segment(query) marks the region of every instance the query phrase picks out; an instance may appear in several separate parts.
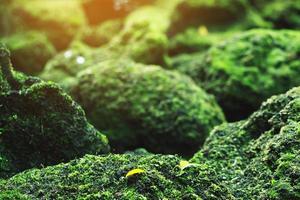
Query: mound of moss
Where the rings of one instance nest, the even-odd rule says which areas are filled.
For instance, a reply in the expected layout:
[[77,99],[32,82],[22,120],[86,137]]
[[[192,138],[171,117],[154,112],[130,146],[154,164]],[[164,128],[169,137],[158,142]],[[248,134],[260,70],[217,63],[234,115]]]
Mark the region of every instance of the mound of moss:
[[93,154],[104,153],[108,152],[109,148],[107,139],[91,125],[87,122],[84,112],[80,106],[72,100],[70,96],[63,92],[61,88],[54,84],[41,81],[40,79],[33,77],[29,77],[12,71],[8,50],[1,45],[0,52],[0,56],[1,76],[0,81],[1,85],[0,98],[0,157],[1,177],[9,176],[13,173],[34,167],[40,167],[54,164],[76,158],[88,153]]
[[110,20],[104,22],[97,26],[89,26],[83,29],[79,37],[80,41],[92,47],[98,47],[102,46],[106,44],[116,35],[122,30],[123,26],[123,21],[121,20]]
[[[266,1],[256,0],[252,2],[253,6],[253,11],[257,13],[259,15],[260,21],[264,21],[265,24],[267,24],[269,28],[282,29],[299,29],[300,27],[300,17],[299,13],[300,11],[300,4],[298,0],[278,0]],[[254,23],[251,25],[257,25],[259,26],[261,24]]]
[[263,101],[272,95],[284,92],[291,88],[300,84],[300,80],[298,76],[300,68],[300,33],[295,31],[252,30],[240,34],[213,47],[204,54],[196,54],[193,56],[185,57],[176,61],[177,69],[184,73],[186,73],[208,92],[215,95],[217,100],[223,109],[228,119],[233,120],[244,118],[258,108],[262,101]]
[[101,199],[105,200],[118,199],[179,199],[228,200],[233,199],[226,187],[215,181],[215,172],[205,165],[196,165],[185,167],[180,166],[181,160],[177,156],[147,155],[140,156],[124,154],[124,155],[93,156],[89,155],[81,159],[72,161],[66,164],[62,164],[55,166],[39,170],[31,170],[17,175],[0,185],[0,198],[7,193],[12,193],[11,196],[21,196],[34,199]]
[[7,36],[9,37],[0,38],[0,42],[4,43],[11,52],[11,58],[15,69],[24,73],[32,75],[36,74],[42,71],[47,61],[55,55],[56,51],[52,44],[48,41],[47,37],[43,34],[38,32],[25,32]]
[[208,95],[189,78],[176,72],[167,71],[157,66],[146,66],[125,60],[120,62],[107,61],[86,70],[80,73],[77,78],[77,82],[73,84],[71,91],[72,96],[82,105],[92,123],[100,130],[107,135],[112,146],[119,152],[121,151],[134,149],[138,147],[144,147],[148,150],[155,152],[191,154],[203,143],[209,131],[215,126],[223,122],[224,118],[221,110],[212,96]]
[[25,0],[14,0],[12,7],[12,15],[18,20],[18,24],[14,25],[25,29],[41,31],[46,33],[49,39],[59,51],[60,50],[67,48],[70,43],[80,28],[86,23],[84,14],[81,8],[80,1],[68,1],[38,0],[31,1]]
[[50,81],[54,81],[67,90],[73,83],[78,73],[83,70],[98,63],[102,62],[109,59],[119,59],[119,55],[117,55],[110,51],[105,48],[92,48],[80,42],[76,41],[66,50],[58,54],[48,61],[45,68],[39,76],[44,80]]
[[252,114],[249,119],[239,122],[220,126],[213,131],[208,138],[202,150],[195,155],[191,162],[205,164],[216,170],[218,179],[224,184],[228,186],[237,199],[267,199],[271,200],[290,199],[300,199],[300,193],[300,126],[300,88],[297,87],[284,94],[272,97],[262,104],[259,110]]
[[172,24],[171,28],[168,32],[172,35],[181,31],[182,31],[188,27],[193,26],[205,25],[208,26],[227,26],[236,22],[240,21],[244,16],[246,11],[247,5],[247,0],[234,0],[236,1],[230,0],[185,0],[178,4],[174,13],[172,17]]

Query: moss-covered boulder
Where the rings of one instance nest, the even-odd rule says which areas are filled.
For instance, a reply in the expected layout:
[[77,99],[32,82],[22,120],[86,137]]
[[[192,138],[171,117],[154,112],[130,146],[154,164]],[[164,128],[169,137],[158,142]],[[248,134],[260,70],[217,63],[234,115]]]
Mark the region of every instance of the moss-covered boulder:
[[119,151],[134,149],[138,147],[144,147],[148,150],[155,152],[189,154],[193,153],[204,141],[209,131],[215,126],[223,122],[224,118],[221,110],[215,102],[214,98],[195,85],[193,81],[187,77],[176,72],[167,71],[157,66],[147,66],[124,60],[118,62],[110,61],[104,62],[80,73],[71,91],[72,96],[81,104],[87,113],[88,117],[97,128],[107,135],[111,143],[112,147]]
[[30,1],[26,0],[14,0],[12,13],[14,17],[18,20],[18,24],[14,25],[25,29],[36,30],[41,31],[46,33],[49,39],[59,51],[60,50],[67,48],[70,43],[79,30],[86,22],[84,14],[81,8],[80,1],[61,1],[45,0],[41,1],[37,0]]
[[11,52],[11,59],[15,69],[22,72],[32,75],[36,74],[42,71],[47,61],[55,55],[56,51],[52,44],[48,41],[47,37],[43,34],[38,32],[22,32],[24,33],[19,33],[6,37],[0,38],[0,42],[4,43]]
[[235,120],[244,118],[258,108],[262,101],[263,101],[272,95],[284,92],[291,88],[300,84],[300,80],[298,76],[300,69],[300,34],[296,31],[251,30],[233,37],[213,47],[206,54],[194,54],[197,56],[190,56],[189,61],[185,57],[181,62],[177,60],[177,68],[181,71],[188,74],[201,86],[207,91],[215,95],[219,103],[224,110],[229,120]]
[[110,51],[105,48],[92,48],[80,42],[74,42],[68,49],[58,54],[48,61],[45,68],[39,76],[44,80],[56,82],[66,90],[71,87],[76,77],[79,72],[86,69],[90,66],[92,66],[109,59],[118,59],[120,56]]
[[[253,11],[257,13],[256,18],[259,18],[258,22],[263,22],[264,25],[270,28],[281,29],[300,29],[300,14],[299,16],[300,8],[300,2],[297,0],[278,0],[266,1],[256,0],[252,2],[253,6]],[[259,26],[262,24],[260,23],[255,23],[258,21],[252,20],[250,24],[254,26]]]
[[168,32],[172,35],[181,31],[191,26],[198,26],[202,25],[211,26],[227,26],[239,21],[244,17],[246,11],[247,5],[248,0],[185,0],[178,4],[174,13],[172,17],[172,24],[171,28]]
[[1,76],[0,81],[1,85],[0,98],[0,159],[1,177],[9,176],[13,173],[34,167],[40,167],[54,164],[79,157],[87,153],[94,154],[104,153],[108,152],[109,148],[107,139],[91,125],[87,122],[84,112],[80,106],[72,100],[70,96],[63,92],[61,88],[54,84],[41,81],[40,79],[33,77],[29,77],[12,71],[8,50],[1,45],[0,52],[0,58]]
[[3,183],[0,183],[0,196],[8,197],[13,196],[21,196],[34,199],[101,199],[105,200],[118,199],[130,200],[133,199],[141,200],[146,199],[172,199],[179,200],[183,199],[224,200],[229,200],[233,199],[226,186],[214,181],[215,172],[205,165],[192,165],[184,168],[180,163],[182,162],[180,158],[175,156],[149,155],[141,155],[143,156],[123,154],[125,155],[92,156],[88,155],[81,159],[72,161],[66,164],[62,164],[55,166],[39,170],[31,170],[17,175]]
[[216,170],[218,179],[229,187],[235,197],[239,199],[268,199],[272,200],[289,199],[300,199],[300,193],[300,126],[300,88],[297,87],[284,94],[272,97],[262,104],[261,108],[244,121],[220,126],[213,131],[208,138],[202,150],[195,155],[191,162],[205,164]]
[[89,26],[81,30],[83,31],[79,34],[79,40],[88,45],[92,47],[98,47],[102,46],[106,44],[116,35],[122,30],[123,26],[123,21],[121,20],[110,20],[104,22],[97,26]]

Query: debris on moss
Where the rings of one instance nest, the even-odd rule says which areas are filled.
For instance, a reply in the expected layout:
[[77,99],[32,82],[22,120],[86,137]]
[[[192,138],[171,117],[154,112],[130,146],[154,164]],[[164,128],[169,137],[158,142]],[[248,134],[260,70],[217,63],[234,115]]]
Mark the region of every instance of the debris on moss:
[[[6,169],[8,177],[12,174],[26,169],[56,164],[60,162],[65,162],[88,153],[93,154],[106,153],[109,149],[108,142],[105,136],[96,130],[92,125],[87,122],[84,112],[80,106],[76,103],[59,87],[56,84],[44,82],[37,78],[28,76],[12,71],[8,50],[1,45],[0,52],[1,79],[0,108],[0,147],[1,168],[7,168],[13,166],[13,169]],[[1,169],[1,177],[4,176]]]
[[230,121],[244,118],[257,109],[263,101],[272,95],[284,92],[291,88],[300,84],[300,80],[297,76],[300,64],[299,58],[300,46],[300,34],[296,31],[251,30],[240,34],[210,48],[207,52],[184,57],[176,61],[176,68],[192,77],[195,81],[209,93],[214,94],[217,100],[223,109],[227,117]]
[[227,185],[234,196],[238,199],[268,199],[276,200],[285,199],[300,199],[300,194],[299,190],[300,184],[300,133],[300,114],[300,88],[297,87],[284,94],[272,97],[262,104],[259,110],[255,112],[246,120],[217,127],[210,135],[202,149],[196,154],[191,161],[196,163],[205,164],[216,170],[218,178],[223,184]]
[[[178,156],[164,155],[133,156],[134,155],[123,155],[93,156],[89,155],[77,160],[74,160],[66,164],[62,164],[55,166],[39,170],[31,170],[17,175],[0,185],[0,199],[2,193],[14,189],[19,195],[26,195],[33,199],[39,198],[52,199],[79,199],[83,198],[90,199],[102,199],[106,200],[117,199],[176,199],[174,200],[187,199],[220,200],[231,200],[233,198],[225,185],[221,185],[215,181],[215,172],[204,165],[186,169],[183,174],[177,166],[180,160]],[[125,178],[126,173],[131,170],[134,166],[138,166],[148,172],[135,177]]]
[[71,94],[83,107],[87,113],[88,117],[97,128],[107,135],[112,145],[118,152],[143,147],[150,151],[155,152],[190,154],[194,152],[204,141],[208,132],[215,126],[225,121],[221,110],[215,102],[214,98],[195,85],[191,79],[176,72],[167,71],[157,66],[148,66],[124,60],[119,62],[111,61],[104,62],[80,73],[76,79],[76,82],[71,90]]

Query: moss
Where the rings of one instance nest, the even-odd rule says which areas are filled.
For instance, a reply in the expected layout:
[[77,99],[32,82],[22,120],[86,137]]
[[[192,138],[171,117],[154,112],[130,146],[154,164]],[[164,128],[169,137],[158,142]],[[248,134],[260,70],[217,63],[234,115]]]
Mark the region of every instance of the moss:
[[98,47],[102,46],[106,44],[116,35],[122,30],[123,25],[123,21],[121,20],[111,20],[104,22],[97,26],[90,26],[82,30],[82,33],[80,33],[79,39],[84,43],[92,47]]
[[206,51],[212,46],[221,42],[227,38],[234,34],[231,32],[219,33],[221,32],[212,32],[211,34],[209,29],[207,33],[208,34],[203,34],[200,29],[205,27],[206,26],[201,26],[197,28],[199,29],[193,28],[189,28],[183,32],[176,35],[171,39],[168,45],[168,53],[170,56],[174,56],[180,54],[188,54],[197,52],[197,53]]
[[187,0],[181,2],[176,8],[176,12],[174,12],[172,19],[172,26],[169,32],[172,35],[182,31],[188,27],[193,26],[198,26],[203,24],[207,26],[227,26],[234,23],[239,21],[243,18],[248,5],[246,0],[238,0],[234,1],[230,0]]
[[41,1],[37,0],[32,1],[20,0],[15,0],[13,6],[13,16],[20,22],[15,26],[21,26],[26,29],[35,30],[41,31],[46,33],[49,39],[54,45],[58,50],[66,49],[76,34],[79,29],[85,24],[85,19],[84,14],[80,6],[80,1],[61,1],[45,0]]
[[144,147],[148,150],[156,152],[190,154],[202,144],[205,139],[208,132],[216,125],[224,121],[223,114],[212,96],[208,95],[200,88],[195,85],[192,80],[176,72],[169,72],[157,66],[147,66],[124,60],[119,62],[109,61],[100,64],[86,70],[79,74],[76,82],[71,90],[71,94],[84,108],[93,124],[107,135],[113,147],[120,151],[134,149],[138,147]]
[[[265,24],[267,23],[269,28],[280,29],[299,29],[300,27],[300,19],[299,15],[300,7],[299,1],[295,0],[282,0],[264,1],[260,1],[255,0],[253,3],[254,8],[253,10],[258,13],[259,17],[263,20]],[[252,21],[252,26],[256,26],[260,27],[261,23],[255,23],[258,21]]]
[[299,188],[300,178],[300,156],[299,158],[300,148],[300,118],[299,114],[300,106],[300,87],[291,90],[284,94],[272,97],[262,104],[259,110],[253,113],[248,120],[235,123],[223,125],[215,129],[208,138],[202,150],[197,153],[191,161],[207,165],[216,170],[218,178],[223,184],[228,185],[236,198],[241,199],[270,199],[274,200],[285,199],[298,199],[300,196]]
[[68,90],[74,82],[77,74],[81,71],[91,66],[108,59],[117,59],[117,54],[115,57],[114,53],[109,51],[105,48],[96,48],[98,49],[91,48],[80,42],[75,41],[70,48],[58,54],[54,57],[48,61],[43,72],[38,76],[43,79],[49,81],[53,81],[60,84],[64,89]]
[[56,53],[55,49],[51,43],[50,43],[45,35],[38,32],[25,32],[19,33],[6,37],[0,39],[0,42],[4,43],[11,52],[11,56],[12,62],[16,70],[21,71],[27,74],[33,75],[38,73],[43,70],[44,66],[49,59]]
[[52,83],[44,82],[34,77],[29,77],[12,71],[7,49],[1,48],[0,55],[5,55],[0,57],[0,63],[3,79],[6,80],[7,86],[0,94],[0,125],[1,167],[13,166],[13,169],[7,171],[7,175],[30,168],[50,165],[76,158],[87,153],[95,154],[108,152],[109,148],[107,138],[86,121],[84,110],[69,97],[61,88]]
[[[72,161],[69,163],[46,168],[41,170],[32,170],[15,176],[0,186],[0,191],[3,192],[13,189],[23,195],[27,195],[34,199],[40,198],[45,199],[103,199],[105,200],[116,199],[191,199],[228,200],[233,199],[226,187],[214,181],[215,172],[211,170],[205,165],[199,165],[181,170],[178,166],[181,160],[177,156],[147,155],[140,156],[124,155],[92,156],[88,155],[81,159]],[[128,177],[125,177],[128,172],[137,167],[142,169],[146,172]]]
[[251,30],[233,37],[213,47],[204,54],[196,54],[188,59],[182,59],[182,63],[177,60],[177,68],[183,72],[188,74],[201,86],[208,92],[214,94],[218,102],[224,110],[226,115],[229,120],[235,120],[244,118],[260,106],[262,101],[274,94],[284,92],[290,88],[299,85],[300,81],[297,77],[299,70],[300,34],[294,31]]

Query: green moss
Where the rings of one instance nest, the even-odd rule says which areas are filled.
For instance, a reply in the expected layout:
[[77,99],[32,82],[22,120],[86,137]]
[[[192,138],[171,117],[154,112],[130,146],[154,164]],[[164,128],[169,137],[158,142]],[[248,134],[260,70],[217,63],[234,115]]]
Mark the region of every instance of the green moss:
[[122,30],[123,25],[123,21],[121,20],[110,20],[105,22],[104,22],[97,26],[90,26],[86,28],[84,28],[80,34],[79,39],[84,43],[92,47],[99,47],[106,44],[116,35]]
[[172,56],[180,54],[187,54],[197,52],[197,53],[206,51],[212,46],[221,42],[232,35],[234,33],[228,32],[223,33],[217,32],[212,32],[211,34],[209,29],[206,35],[206,33],[202,33],[204,35],[201,35],[201,29],[202,27],[204,29],[207,27],[203,26],[201,27],[201,26],[197,29],[193,28],[189,28],[185,31],[174,36],[170,41],[168,47],[168,53],[171,57]]
[[172,25],[169,31],[170,34],[173,35],[191,26],[197,26],[201,25],[212,26],[224,26],[228,28],[228,26],[243,19],[247,5],[247,0],[238,0],[234,1],[230,0],[185,0],[180,3],[176,8],[176,13],[175,11],[172,17]]
[[189,61],[186,57],[181,61],[176,61],[179,70],[189,75],[201,86],[207,91],[215,95],[219,103],[224,110],[229,120],[234,120],[244,118],[260,106],[262,101],[274,94],[284,92],[290,88],[299,85],[300,81],[297,75],[299,71],[300,34],[295,31],[252,30],[231,38],[213,47],[206,54],[195,54],[195,56],[190,56]]
[[[205,165],[199,165],[187,168],[183,170],[179,169],[180,158],[175,156],[147,155],[140,156],[134,155],[122,155],[94,156],[89,155],[81,159],[72,161],[69,163],[46,168],[41,170],[33,170],[17,175],[0,185],[0,191],[5,192],[13,189],[20,194],[25,195],[34,199],[40,198],[45,199],[102,199],[106,200],[115,199],[179,199],[228,200],[233,199],[225,185],[219,185],[214,179],[215,172]],[[128,172],[136,168],[144,169],[144,173],[134,175],[129,177],[125,177]]]
[[81,71],[91,66],[109,59],[117,58],[113,52],[111,52],[104,48],[99,48],[97,49],[91,48],[81,43],[76,41],[71,46],[71,47],[57,55],[48,61],[43,72],[38,76],[43,79],[49,81],[53,81],[60,84],[64,89],[68,90],[71,86],[75,80],[76,75]]
[[56,52],[54,48],[45,35],[38,32],[25,32],[19,33],[6,37],[0,39],[0,42],[4,43],[11,52],[11,56],[12,62],[16,70],[21,71],[27,74],[32,74],[30,75],[36,74],[43,70],[44,66],[49,59],[54,56]]
[[262,104],[261,108],[253,114],[247,120],[218,127],[209,136],[202,150],[196,154],[191,161],[207,165],[216,170],[218,178],[223,184],[228,185],[236,198],[241,199],[270,199],[274,200],[285,199],[299,199],[300,195],[299,189],[300,177],[300,159],[299,155],[300,151],[300,118],[299,114],[300,106],[300,87],[291,90],[284,94],[272,97]]
[[1,167],[13,166],[12,171],[6,170],[8,175],[25,169],[50,165],[76,158],[87,153],[95,154],[108,152],[109,148],[107,138],[86,121],[84,110],[77,104],[65,93],[56,84],[44,82],[34,77],[29,77],[12,71],[6,48],[1,48],[0,55],[6,55],[0,57],[0,63],[3,79],[8,83],[6,89],[0,93],[0,125]]
[[61,1],[45,0],[41,1],[37,0],[30,1],[24,0],[15,0],[13,6],[13,16],[20,22],[15,26],[21,26],[26,29],[35,30],[41,31],[46,33],[49,39],[54,45],[58,50],[65,49],[73,39],[77,32],[85,23],[85,19],[84,14],[80,6],[80,1]]
[[204,141],[208,132],[216,125],[224,121],[223,114],[213,98],[194,84],[192,80],[176,72],[169,72],[157,66],[147,66],[124,60],[118,62],[108,61],[95,66],[86,70],[79,74],[77,81],[71,91],[73,96],[84,108],[93,124],[107,135],[113,147],[120,151],[142,147],[155,152],[175,153],[189,154],[194,152]]

